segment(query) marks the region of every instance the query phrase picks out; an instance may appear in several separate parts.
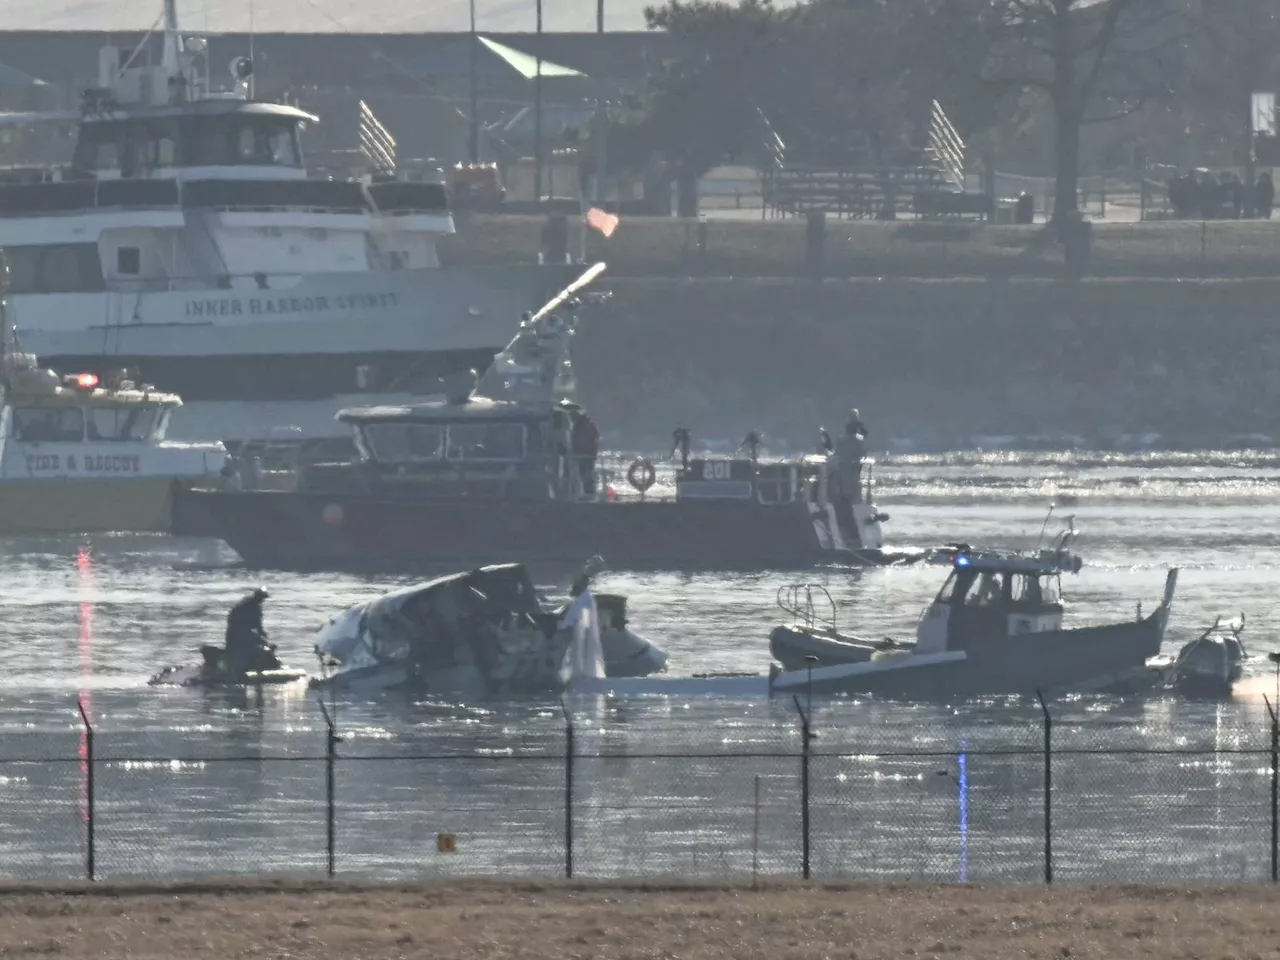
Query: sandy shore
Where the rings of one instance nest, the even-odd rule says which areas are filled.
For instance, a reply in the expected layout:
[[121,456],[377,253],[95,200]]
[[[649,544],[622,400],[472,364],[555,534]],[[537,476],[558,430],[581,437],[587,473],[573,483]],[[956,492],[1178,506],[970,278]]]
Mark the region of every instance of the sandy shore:
[[1116,960],[1139,957],[1250,960],[1280,953],[1280,925],[1273,886],[1187,887],[1092,886],[952,887],[917,885],[764,885],[757,891],[744,886],[586,885],[448,881],[396,886],[237,883],[176,886],[0,887],[0,957],[34,956],[84,958],[342,958],[555,958],[559,960],[728,960],[872,960],[876,958],[939,957],[1007,960],[1033,958]]

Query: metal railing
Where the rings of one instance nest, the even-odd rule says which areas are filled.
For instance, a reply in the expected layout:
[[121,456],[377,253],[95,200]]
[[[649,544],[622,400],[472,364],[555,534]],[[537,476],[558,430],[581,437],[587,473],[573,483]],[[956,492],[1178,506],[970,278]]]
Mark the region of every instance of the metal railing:
[[1179,729],[1161,743],[1136,725],[1075,718],[1060,725],[1042,700],[1039,720],[993,730],[990,721],[933,729],[915,722],[894,737],[879,724],[818,724],[814,704],[793,699],[794,723],[707,725],[630,730],[625,744],[607,724],[580,722],[568,711],[457,738],[419,728],[404,740],[340,732],[333,709],[321,705],[314,715],[322,726],[277,737],[269,752],[247,748],[240,737],[164,731],[100,732],[81,703],[78,734],[10,733],[0,754],[0,876],[53,878],[279,873],[360,876],[458,875],[729,878],[756,875],[832,878],[1042,882],[1157,878],[1162,882],[1277,880],[1280,729],[1274,715],[1259,729],[1218,719],[1210,743]]
[[958,189],[963,189],[965,182],[965,161],[966,145],[950,121],[940,103],[936,99],[932,100],[929,131],[929,149],[934,158],[946,173],[951,184]]
[[396,170],[396,141],[376,117],[372,110],[365,101],[361,100],[359,106],[358,140],[361,151],[378,172],[390,173]]

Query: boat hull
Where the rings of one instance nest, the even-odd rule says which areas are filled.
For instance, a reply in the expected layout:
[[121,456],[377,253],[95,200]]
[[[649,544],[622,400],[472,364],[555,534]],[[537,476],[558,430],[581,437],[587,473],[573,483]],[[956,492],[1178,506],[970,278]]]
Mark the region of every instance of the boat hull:
[[787,670],[807,669],[807,657],[817,657],[817,662],[825,664],[869,662],[877,649],[887,645],[879,645],[862,639],[842,636],[833,638],[826,630],[821,631],[798,625],[779,625],[770,634],[770,654]]
[[1158,654],[1164,633],[1165,611],[1161,610],[1144,620],[1104,626],[1006,636],[981,637],[969,642],[967,650],[928,654],[903,653],[878,657],[869,662],[817,668],[785,672],[774,681],[774,693],[807,691],[811,682],[814,694],[876,694],[895,699],[937,701],[993,694],[1053,694],[1093,688],[1145,667],[1146,661]]
[[175,482],[168,477],[129,477],[125,478],[51,478],[0,482],[0,536],[117,533],[166,533],[171,530]]
[[419,569],[424,563],[469,566],[505,562],[516,556],[525,564],[580,564],[586,556],[601,555],[611,567],[637,569],[802,569],[821,562],[880,563],[899,558],[881,551],[837,552],[823,547],[805,503],[765,506],[743,501],[631,501],[617,502],[448,500],[400,501],[306,492],[179,490],[175,504],[174,532],[179,535],[222,539],[250,566],[271,569]]
[[139,380],[182,396],[185,405],[174,413],[168,433],[170,439],[240,441],[260,438],[273,428],[301,440],[349,437],[349,429],[333,421],[336,410],[349,406],[411,401],[439,391],[439,378],[472,366],[483,371],[516,331],[522,311],[535,310],[576,276],[578,268],[568,265],[531,265],[512,267],[463,266],[401,271],[371,271],[304,275],[289,289],[259,290],[250,278],[234,289],[13,295],[12,318],[21,326],[23,347],[57,369],[102,374],[124,367],[135,370]]

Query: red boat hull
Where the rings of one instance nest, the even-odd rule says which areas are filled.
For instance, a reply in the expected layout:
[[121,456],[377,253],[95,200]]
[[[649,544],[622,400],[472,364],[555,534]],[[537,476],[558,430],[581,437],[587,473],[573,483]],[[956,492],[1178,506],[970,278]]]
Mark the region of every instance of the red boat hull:
[[879,563],[891,558],[878,551],[858,552],[824,550],[804,502],[772,506],[732,501],[643,501],[605,502],[482,500],[392,500],[342,494],[283,492],[235,492],[190,490],[179,493],[174,506],[174,534],[222,539],[252,567],[283,569],[413,568],[436,563],[467,566],[510,561],[578,564],[598,553],[612,568],[653,569],[799,569],[823,562]]

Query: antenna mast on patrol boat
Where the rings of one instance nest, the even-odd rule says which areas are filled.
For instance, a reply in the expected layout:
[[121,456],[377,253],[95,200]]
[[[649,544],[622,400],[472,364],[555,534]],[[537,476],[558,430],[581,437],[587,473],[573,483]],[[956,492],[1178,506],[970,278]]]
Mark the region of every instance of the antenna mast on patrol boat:
[[176,0],[164,0],[164,43],[162,65],[171,83],[179,79],[186,81],[182,63],[184,50],[183,40],[179,31],[176,7]]

